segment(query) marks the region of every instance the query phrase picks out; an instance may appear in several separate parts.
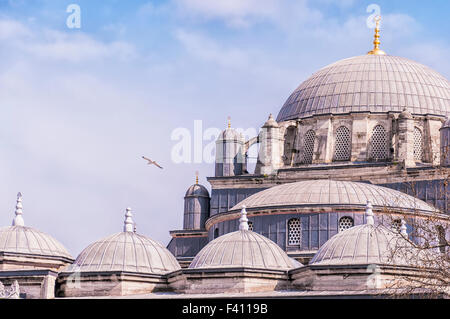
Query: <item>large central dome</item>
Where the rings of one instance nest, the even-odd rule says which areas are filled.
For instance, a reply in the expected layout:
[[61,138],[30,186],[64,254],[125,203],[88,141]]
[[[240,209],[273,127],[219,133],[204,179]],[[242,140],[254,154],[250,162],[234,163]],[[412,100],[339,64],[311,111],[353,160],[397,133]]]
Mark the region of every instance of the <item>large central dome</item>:
[[423,65],[405,58],[383,55],[365,55],[341,60],[320,70],[299,86],[291,95],[282,108],[277,118],[278,122],[283,121],[304,118],[314,115],[323,114],[345,114],[351,112],[358,112],[369,111],[374,113],[387,112],[401,112],[406,107],[411,114],[423,115],[427,114],[445,116],[450,116],[450,82],[437,72]]

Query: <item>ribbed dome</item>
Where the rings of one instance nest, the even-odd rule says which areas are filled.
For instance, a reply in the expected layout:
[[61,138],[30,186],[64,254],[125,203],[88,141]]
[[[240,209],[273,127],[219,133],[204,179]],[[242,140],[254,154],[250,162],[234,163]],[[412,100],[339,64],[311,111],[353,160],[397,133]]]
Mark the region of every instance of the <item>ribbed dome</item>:
[[319,114],[341,114],[364,111],[377,112],[400,112],[406,107],[413,114],[421,115],[428,114],[446,116],[450,115],[450,82],[437,72],[423,65],[405,58],[391,56],[365,55],[342,60],[321,69],[298,87],[288,99],[282,108],[277,118],[278,122],[294,119],[303,118]]
[[181,269],[174,256],[164,247],[159,243],[154,241],[147,237],[128,231],[124,231],[95,242],[82,251],[68,271],[94,272],[113,271],[134,272],[156,274],[164,274]]
[[[408,242],[400,236],[382,225],[375,226],[370,224],[356,226],[335,235],[322,246],[311,261],[310,264],[315,265],[354,265],[383,264],[408,265],[409,263],[406,259],[404,254],[394,253],[405,249]],[[410,246],[410,252],[414,247]]]
[[195,185],[190,186],[187,191],[185,195],[185,197],[209,197],[209,193],[207,189],[203,185],[197,184],[193,184]]
[[344,181],[322,180],[309,180],[275,186],[269,189],[257,193],[247,198],[236,205],[229,211],[238,211],[245,205],[248,210],[252,210],[272,208],[283,208],[316,206],[334,206],[361,207],[366,205],[369,200],[375,207],[397,209],[411,211],[419,211],[432,212],[437,210],[421,200],[401,192],[388,188],[375,185],[356,182]]
[[0,252],[27,254],[51,257],[61,257],[71,259],[73,259],[64,246],[51,236],[33,228],[22,226],[12,226],[8,227],[0,228]]
[[294,263],[282,249],[275,243],[269,239],[261,235],[251,231],[245,230],[238,231],[226,234],[212,241],[208,244],[199,252],[188,268],[229,268],[244,267],[264,269],[283,270],[293,269],[299,267],[299,263]]

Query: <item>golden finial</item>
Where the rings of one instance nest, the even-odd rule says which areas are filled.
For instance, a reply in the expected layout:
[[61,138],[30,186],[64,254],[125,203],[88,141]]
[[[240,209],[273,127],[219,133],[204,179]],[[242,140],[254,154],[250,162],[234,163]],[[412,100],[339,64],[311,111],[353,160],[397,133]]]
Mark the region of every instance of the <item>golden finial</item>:
[[232,117],[228,116],[228,128],[231,128],[231,118]]
[[199,171],[196,171],[196,180],[195,184],[198,185],[199,181]]
[[380,49],[380,28],[381,16],[376,16],[374,19],[376,23],[375,30],[374,43],[373,41],[374,47],[375,48],[371,51],[367,53],[370,55],[386,55],[386,53]]

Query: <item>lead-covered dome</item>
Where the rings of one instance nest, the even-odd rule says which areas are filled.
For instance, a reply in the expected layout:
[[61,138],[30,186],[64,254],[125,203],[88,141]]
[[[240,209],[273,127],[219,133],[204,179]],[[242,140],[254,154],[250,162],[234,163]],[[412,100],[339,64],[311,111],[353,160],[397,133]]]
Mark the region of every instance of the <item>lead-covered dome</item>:
[[189,268],[239,268],[243,267],[250,268],[278,270],[287,270],[300,267],[302,265],[288,256],[276,243],[265,237],[252,231],[248,231],[248,226],[245,209],[242,210],[243,215],[240,220],[240,230],[226,234],[210,242],[199,252],[191,263]]
[[61,257],[73,260],[73,258],[63,245],[54,238],[52,236],[30,227],[20,226],[12,226],[8,227],[0,228],[0,252],[16,253],[30,255],[35,255],[51,257]]
[[378,209],[389,209],[412,212],[416,211],[421,212],[435,212],[436,209],[423,201],[399,191],[380,186],[358,182],[325,180],[309,180],[275,186],[257,193],[245,199],[232,208],[230,211],[239,211],[243,206],[252,211],[276,208],[277,209],[314,206],[315,207],[327,207],[336,206],[350,208],[363,208],[369,200]]
[[335,235],[324,244],[320,248],[311,261],[311,265],[331,266],[332,265],[359,265],[382,264],[400,265],[407,266],[411,264],[407,256],[414,255],[414,248],[407,240],[406,227],[403,221],[402,227],[403,236],[398,232],[381,225],[375,226],[373,217],[372,206],[369,201],[367,206],[366,215],[367,224],[356,226],[341,232]]
[[187,191],[186,192],[185,197],[205,197],[210,198],[208,190],[202,185],[197,183],[189,187]]
[[401,112],[406,108],[414,115],[429,115],[450,116],[450,82],[437,72],[426,66],[405,58],[385,55],[365,55],[342,60],[321,69],[300,85],[291,95],[282,108],[277,118],[278,122],[302,118],[320,114],[345,114],[351,112],[369,111],[374,113],[387,112]]
[[95,242],[82,251],[73,264],[69,267],[68,271],[93,272],[108,272],[112,271],[157,274],[166,274],[180,269],[179,264],[173,255],[164,247],[159,243],[147,237],[134,232],[134,223],[131,218],[131,210],[127,209],[124,231],[110,236]]
[[16,215],[13,221],[12,226],[0,228],[0,253],[22,254],[27,255],[34,255],[42,257],[61,258],[69,260],[69,262],[73,260],[71,255],[61,243],[51,236],[38,230],[24,225],[22,206],[22,194],[19,192],[17,199],[15,214]]

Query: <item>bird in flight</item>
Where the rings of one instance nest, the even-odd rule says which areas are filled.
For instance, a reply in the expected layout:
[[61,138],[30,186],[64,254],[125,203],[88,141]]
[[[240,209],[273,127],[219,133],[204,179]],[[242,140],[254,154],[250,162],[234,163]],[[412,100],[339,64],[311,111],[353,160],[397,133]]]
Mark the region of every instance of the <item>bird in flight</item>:
[[161,169],[162,169],[164,168],[160,166],[156,161],[152,161],[152,160],[144,156],[142,156],[142,158],[148,161],[148,165],[154,165],[160,168]]

